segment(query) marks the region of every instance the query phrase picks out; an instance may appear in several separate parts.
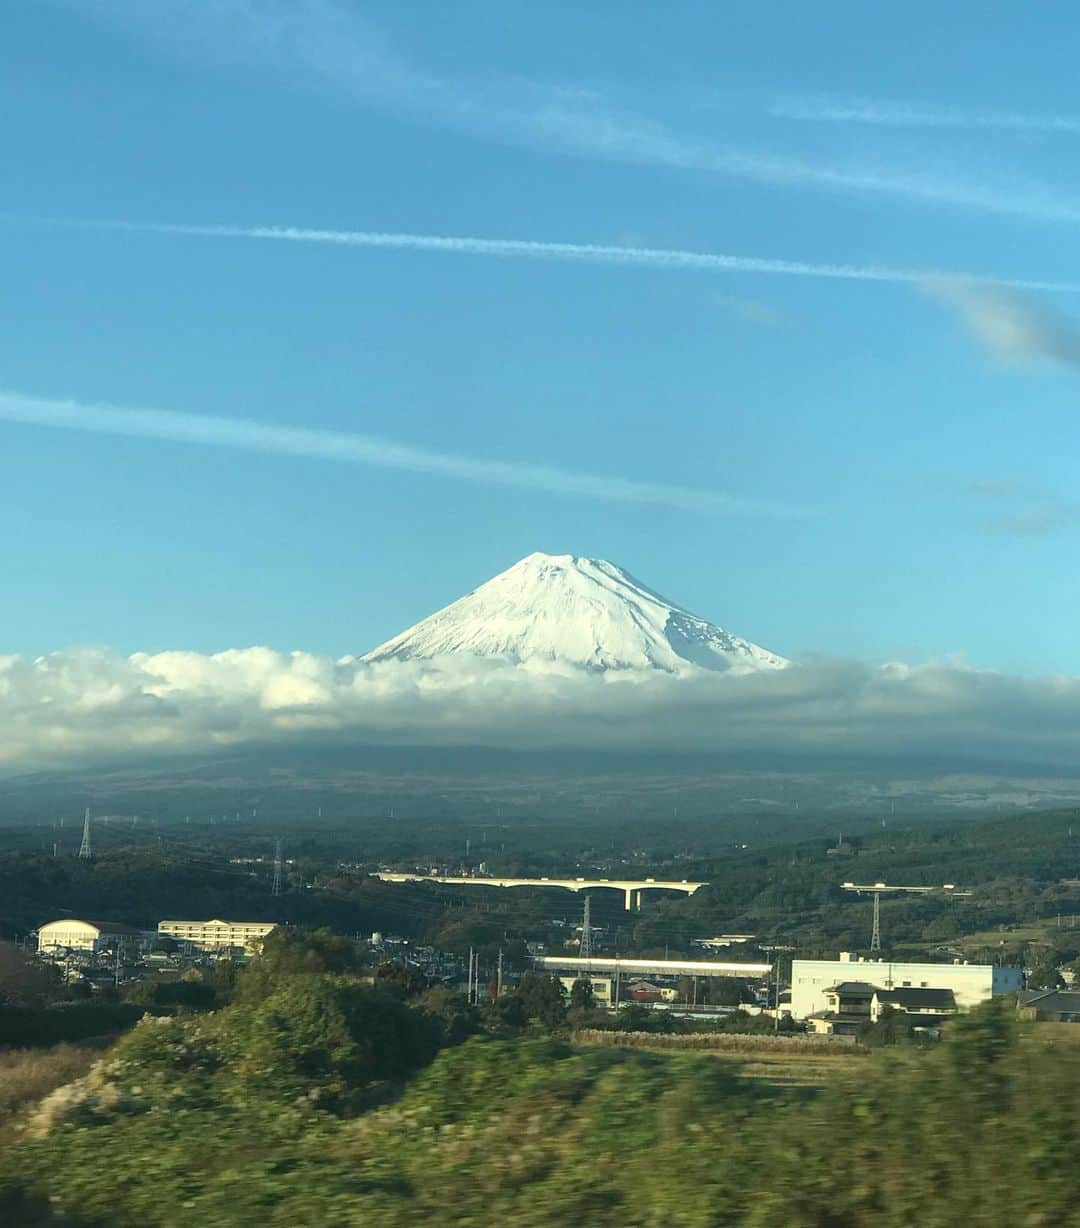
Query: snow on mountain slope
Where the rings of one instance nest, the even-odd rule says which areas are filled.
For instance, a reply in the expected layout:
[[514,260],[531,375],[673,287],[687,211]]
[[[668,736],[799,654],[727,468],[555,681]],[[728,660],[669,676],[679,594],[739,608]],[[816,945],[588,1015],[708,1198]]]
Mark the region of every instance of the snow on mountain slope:
[[364,662],[427,659],[448,654],[495,658],[542,668],[545,662],[595,671],[657,670],[677,674],[700,668],[723,671],[783,668],[787,660],[671,604],[611,562],[568,555],[533,553],[468,594],[364,655]]

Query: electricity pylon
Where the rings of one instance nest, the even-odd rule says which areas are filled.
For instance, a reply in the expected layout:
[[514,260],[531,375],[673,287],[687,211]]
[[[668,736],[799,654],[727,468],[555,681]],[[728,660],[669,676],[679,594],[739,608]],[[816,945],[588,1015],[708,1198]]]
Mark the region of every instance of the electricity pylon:
[[283,876],[282,843],[280,838],[276,841],[275,848],[274,871],[272,890],[272,896],[281,896],[283,888]]
[[582,934],[579,954],[582,959],[588,961],[592,959],[592,940],[590,918],[590,897],[585,895]]
[[82,840],[78,856],[83,859],[89,859],[92,857],[91,834],[91,812],[88,806],[85,811]]
[[893,894],[906,893],[933,895],[944,898],[969,897],[972,893],[968,890],[958,890],[954,884],[945,884],[941,886],[915,885],[892,885],[881,882],[869,884],[856,884],[852,882],[845,882],[841,884],[842,889],[862,895],[872,894],[874,900],[873,923],[869,950],[872,952],[881,951],[880,894],[887,893]]

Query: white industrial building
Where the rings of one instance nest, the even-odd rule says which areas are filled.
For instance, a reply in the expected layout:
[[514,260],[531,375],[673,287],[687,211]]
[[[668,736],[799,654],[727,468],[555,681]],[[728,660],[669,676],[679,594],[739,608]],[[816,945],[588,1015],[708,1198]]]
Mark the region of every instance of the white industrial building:
[[830,1011],[829,991],[846,984],[859,983],[878,990],[917,989],[951,990],[957,1009],[966,1010],[993,997],[1024,988],[1021,969],[956,962],[949,964],[900,962],[881,959],[870,959],[842,951],[837,960],[792,960],[791,998],[792,1015],[799,1020]]
[[254,949],[263,938],[276,928],[276,923],[246,921],[242,922],[214,919],[206,921],[163,920],[158,923],[158,934],[205,949],[220,950],[234,948]]
[[65,950],[95,952],[117,946],[127,946],[136,943],[143,937],[142,932],[122,924],[110,922],[96,922],[73,919],[64,919],[47,923],[38,929],[38,950],[56,952]]

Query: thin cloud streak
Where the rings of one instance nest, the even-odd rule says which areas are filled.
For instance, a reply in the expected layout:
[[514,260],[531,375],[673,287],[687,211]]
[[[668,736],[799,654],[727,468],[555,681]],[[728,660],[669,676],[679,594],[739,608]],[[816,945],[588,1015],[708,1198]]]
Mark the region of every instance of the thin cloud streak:
[[136,409],[30,397],[0,391],[0,420],[38,426],[281,454],[377,467],[615,502],[664,506],[697,513],[789,517],[806,515],[797,508],[712,491],[569,471],[542,465],[499,461],[429,451],[371,436],[315,429],[275,426],[249,419],[216,417],[150,409]]
[[659,270],[743,273],[927,286],[936,279],[958,279],[1019,289],[1080,293],[1080,282],[990,277],[957,272],[878,265],[834,264],[676,249],[480,237],[427,235],[404,232],[358,231],[295,227],[177,224],[88,219],[0,217],[2,223],[148,234],[320,244],[369,249],[399,250],[645,268]]
[[777,118],[810,122],[851,123],[885,127],[966,130],[985,130],[1080,134],[1080,116],[1031,113],[959,106],[863,98],[834,98],[826,96],[793,96],[778,99],[769,108],[769,114]]
[[148,4],[143,0],[66,0],[89,15],[140,31],[176,56],[218,68],[234,66],[278,76],[294,87],[328,89],[360,106],[379,108],[424,124],[560,155],[628,165],[669,168],[791,188],[806,187],[1069,224],[1080,222],[1080,203],[1040,183],[1024,189],[1011,180],[994,182],[875,162],[813,160],[715,142],[701,133],[685,133],[611,103],[597,91],[505,77],[481,81],[443,77],[412,64],[351,8],[332,0],[184,0],[172,6]]

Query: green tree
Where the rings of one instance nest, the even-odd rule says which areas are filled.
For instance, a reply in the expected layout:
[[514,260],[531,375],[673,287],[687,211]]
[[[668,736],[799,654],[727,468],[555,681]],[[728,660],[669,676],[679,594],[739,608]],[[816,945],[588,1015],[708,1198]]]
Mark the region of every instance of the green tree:
[[859,1031],[859,1042],[870,1047],[892,1045],[911,1038],[913,1026],[912,1017],[907,1013],[886,1008],[875,1023],[867,1022]]
[[1027,969],[1026,978],[1027,988],[1037,990],[1062,988],[1065,983],[1056,966],[1049,958],[1043,957]]
[[643,1031],[647,1029],[650,1019],[651,1013],[646,1007],[639,1003],[631,1001],[620,1007],[617,1013],[617,1021],[619,1029],[628,1032]]
[[570,1008],[578,1012],[591,1012],[597,1007],[591,980],[579,977],[572,985],[570,995]]
[[0,1004],[19,1007],[41,1007],[58,996],[59,984],[58,974],[54,968],[38,963],[12,943],[0,941]]
[[257,955],[236,981],[235,996],[238,1001],[258,1001],[266,997],[283,978],[292,976],[355,972],[363,965],[352,941],[326,928],[279,927],[266,936]]
[[416,1003],[417,1006],[440,1021],[444,1029],[447,1043],[453,1045],[459,1043],[480,1029],[478,1012],[467,1004],[464,995],[455,992],[442,985],[435,985],[422,994]]
[[432,1059],[444,1040],[444,1030],[438,1019],[358,982],[326,975],[299,974],[285,977],[264,1000],[239,1002],[210,1016],[192,1016],[152,1021],[138,1027],[116,1047],[115,1078],[136,1101],[210,1108],[217,1104],[246,1112],[251,1105],[300,1104],[342,1114],[364,1107],[373,1084],[397,1082]]
[[275,974],[342,972],[354,971],[363,964],[352,941],[328,928],[278,927],[263,939],[257,963]]
[[215,962],[209,973],[208,982],[214,987],[218,1000],[223,1003],[229,1002],[232,998],[239,980],[245,969],[244,964],[231,959],[222,959]]
[[618,1030],[630,1032],[648,1032],[662,1034],[672,1033],[678,1030],[679,1022],[666,1011],[654,1011],[638,1002],[630,1002],[619,1008],[617,1016],[617,1024]]
[[536,1020],[547,1028],[558,1028],[564,1024],[566,1011],[562,987],[556,978],[533,972],[526,972],[520,979],[513,995],[518,1000],[527,1019]]
[[420,970],[396,961],[383,960],[376,967],[374,973],[374,982],[376,987],[403,1000],[410,1000],[418,997],[428,990],[430,983],[425,975]]
[[982,1111],[1001,1109],[1007,1096],[1008,1082],[1005,1060],[1014,1049],[1020,1032],[1014,1000],[994,997],[968,1012],[950,1019],[944,1033],[946,1058],[956,1078],[958,1095],[981,1106]]
[[137,1004],[160,1007],[178,1006],[198,1010],[208,1010],[217,1005],[217,994],[214,986],[201,979],[164,980],[159,978],[148,978],[125,987],[122,997],[126,1000]]
[[504,994],[490,1003],[488,1010],[488,1018],[496,1028],[503,1028],[520,1029],[525,1027],[529,1021],[521,998],[514,992]]

